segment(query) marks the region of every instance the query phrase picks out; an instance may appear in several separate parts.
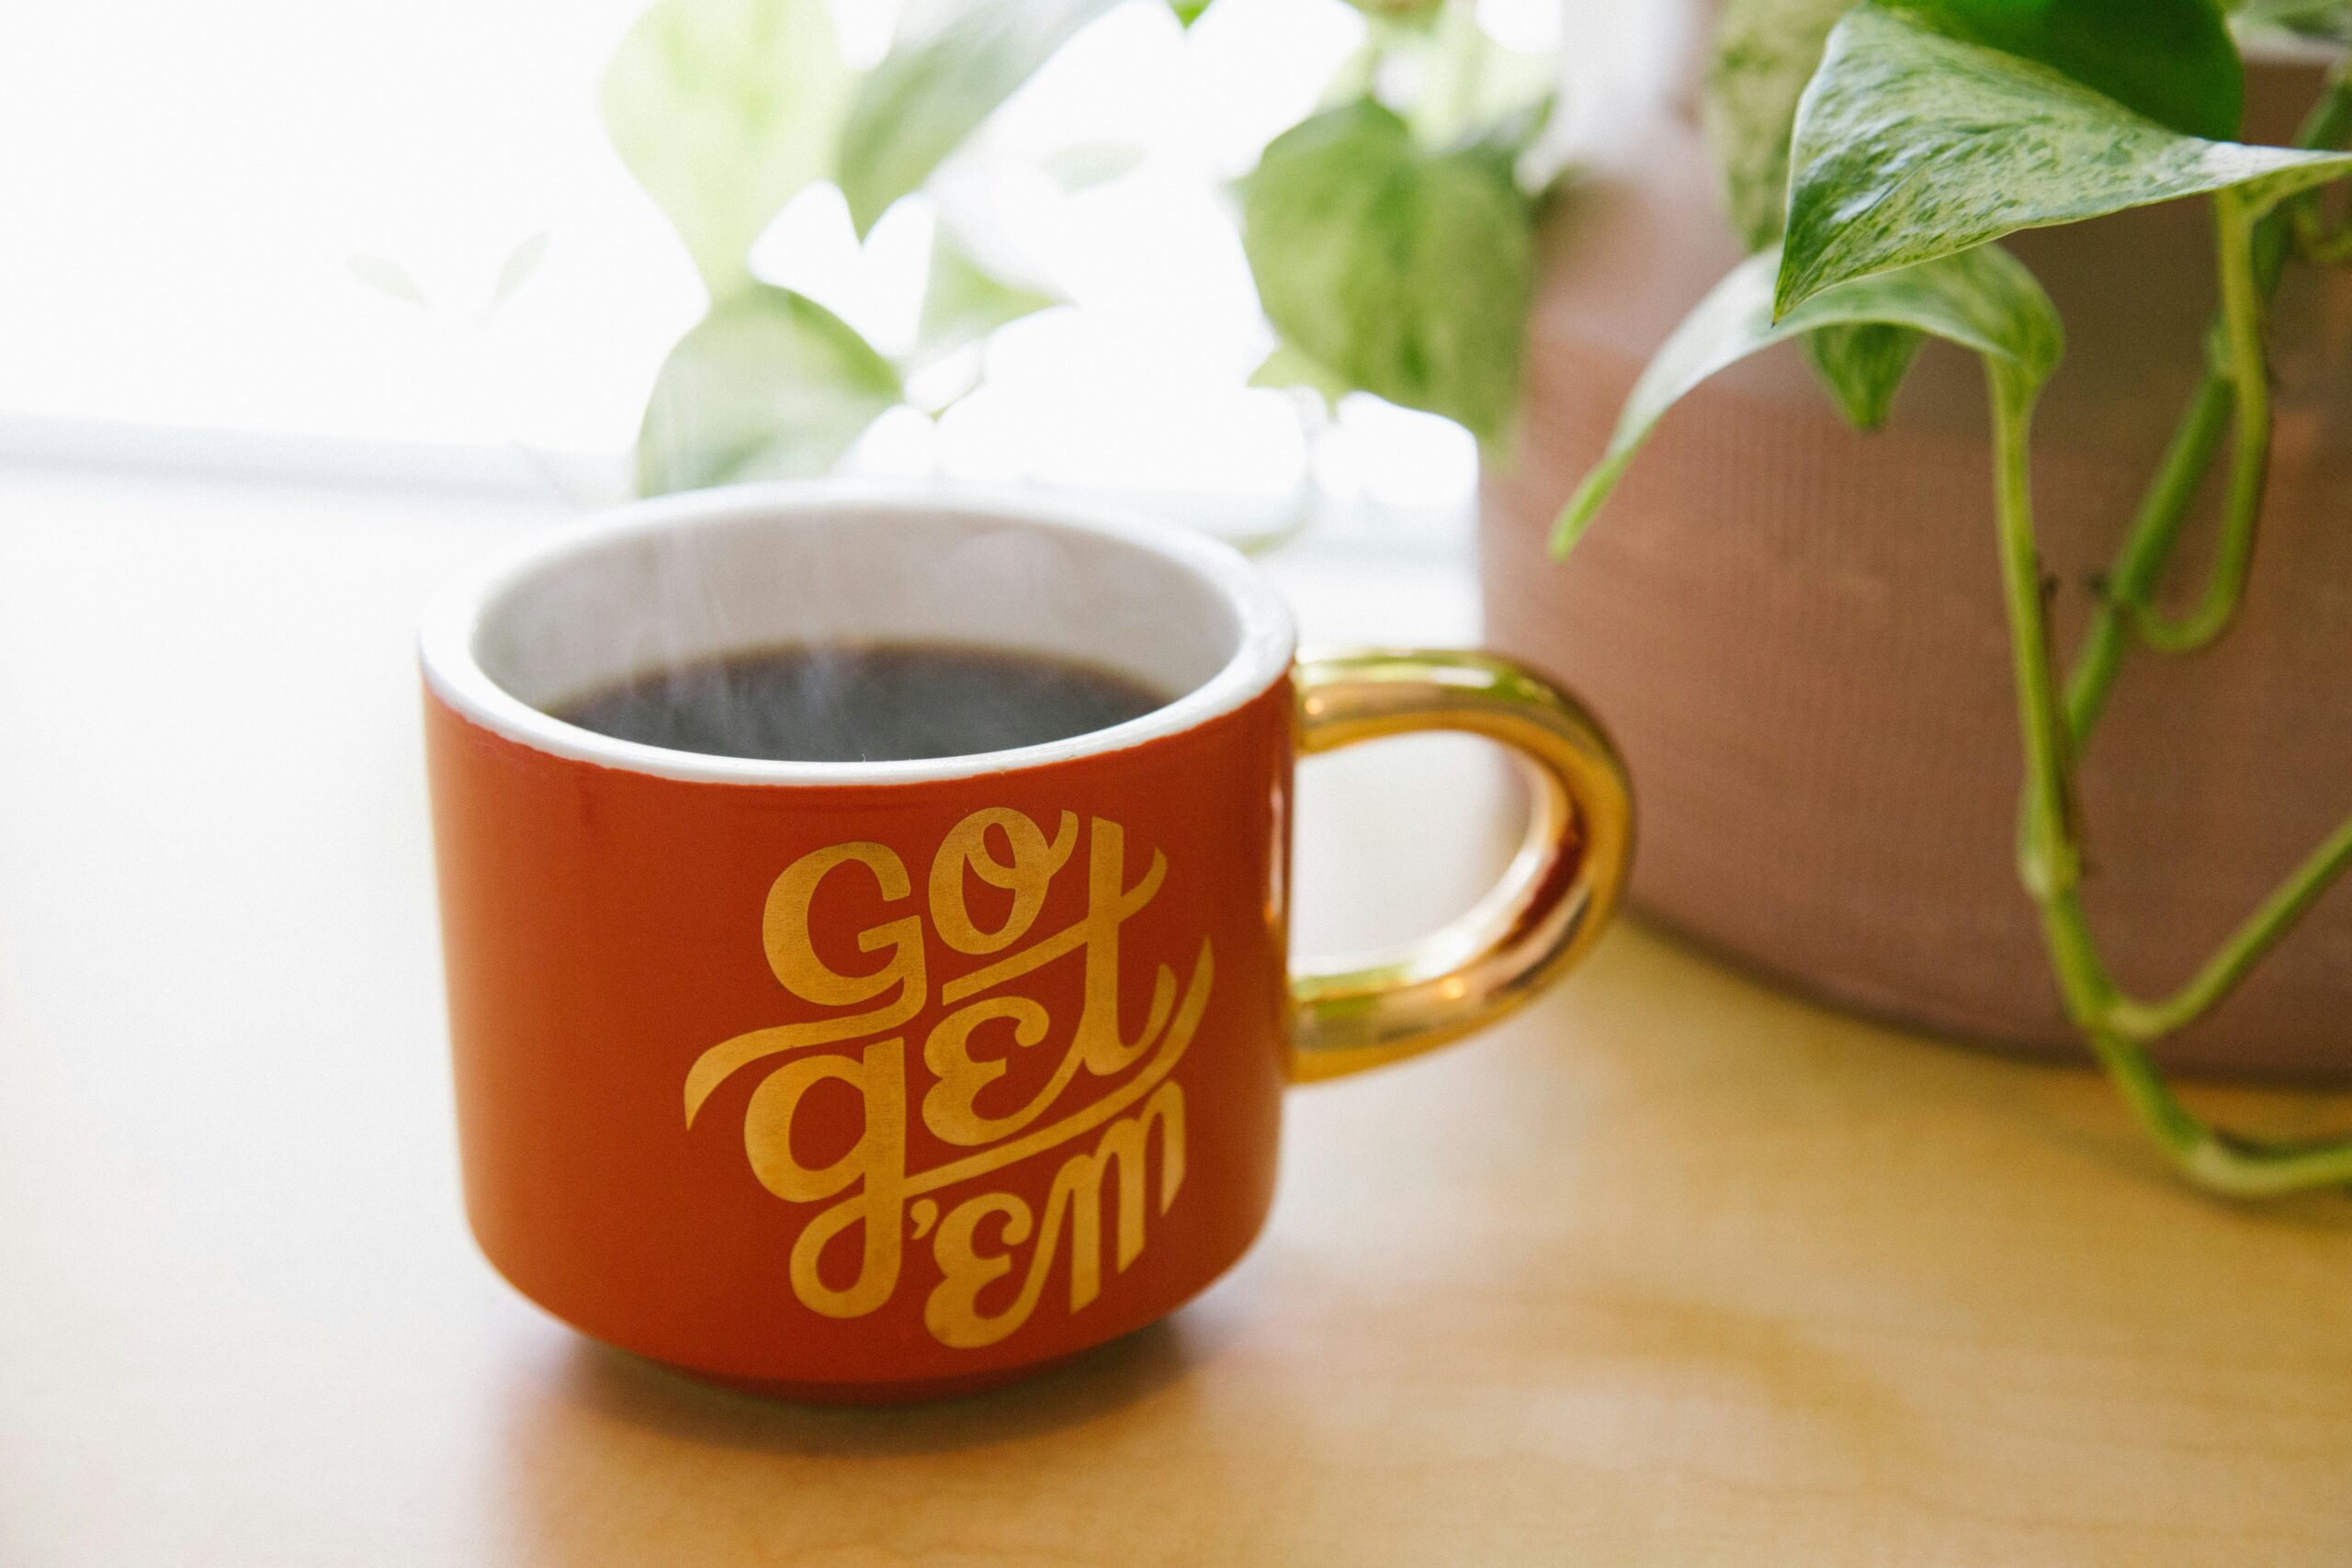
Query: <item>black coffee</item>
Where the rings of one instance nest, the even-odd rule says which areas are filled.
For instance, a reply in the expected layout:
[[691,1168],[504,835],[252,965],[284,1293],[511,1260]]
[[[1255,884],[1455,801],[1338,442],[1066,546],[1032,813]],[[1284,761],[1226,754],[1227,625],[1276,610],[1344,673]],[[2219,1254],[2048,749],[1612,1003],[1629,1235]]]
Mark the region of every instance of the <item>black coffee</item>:
[[1116,672],[1050,655],[954,643],[844,643],[773,648],[669,668],[575,698],[550,710],[561,720],[615,738],[684,751],[775,761],[865,761],[962,756],[1029,746],[1092,732],[1151,712],[1171,700],[1166,694]]

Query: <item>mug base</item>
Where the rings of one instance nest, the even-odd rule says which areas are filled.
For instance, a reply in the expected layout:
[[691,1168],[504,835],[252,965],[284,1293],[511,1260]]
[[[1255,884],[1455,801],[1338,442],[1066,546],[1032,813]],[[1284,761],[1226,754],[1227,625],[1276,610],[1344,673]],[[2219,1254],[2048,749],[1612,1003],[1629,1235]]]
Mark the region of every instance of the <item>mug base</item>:
[[839,1382],[751,1378],[713,1372],[669,1362],[654,1362],[666,1371],[691,1381],[733,1392],[782,1402],[838,1406],[868,1406],[921,1404],[978,1394],[1017,1383],[1069,1365],[1102,1348],[1098,1345],[1044,1360],[970,1373],[934,1378],[866,1382]]

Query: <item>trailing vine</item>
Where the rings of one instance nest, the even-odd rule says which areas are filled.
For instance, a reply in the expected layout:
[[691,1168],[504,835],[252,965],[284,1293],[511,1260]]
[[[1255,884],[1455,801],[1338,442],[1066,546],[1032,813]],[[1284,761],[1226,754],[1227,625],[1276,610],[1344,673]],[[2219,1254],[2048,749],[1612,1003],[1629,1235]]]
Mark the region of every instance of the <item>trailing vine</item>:
[[[2155,1065],[2149,1048],[2213,1010],[2352,863],[2352,817],[2330,835],[2173,992],[2151,999],[2126,993],[2109,971],[2082,899],[2086,871],[2077,768],[2129,654],[2190,655],[2222,637],[2237,617],[2256,553],[2272,431],[2266,308],[2290,258],[2329,265],[2352,247],[2321,215],[2315,189],[2352,171],[2337,146],[2352,134],[2352,85],[2339,62],[2292,149],[2256,148],[2179,127],[2180,118],[2236,121],[2236,50],[2205,0],[2126,6],[2083,0],[2041,8],[2052,34],[2069,38],[2074,55],[1986,23],[2009,14],[1989,5],[1871,0],[1837,21],[1795,113],[1782,244],[1732,275],[1676,333],[1635,389],[1610,454],[1565,511],[1556,543],[1564,550],[1584,528],[1664,409],[1715,368],[1819,321],[1874,322],[1949,338],[1983,355],[1990,396],[1996,537],[2024,766],[2017,847],[2018,878],[2036,906],[2064,1008],[2144,1130],[2187,1179],[2219,1193],[2253,1198],[2352,1182],[2352,1134],[2295,1142],[2259,1139],[2212,1126],[2184,1105]],[[2003,233],[2198,193],[2211,202],[2221,309],[2207,343],[2207,364],[2113,565],[2098,584],[2098,604],[2062,682],[2048,621],[2048,588],[2036,534],[2030,461],[2033,405],[2057,357],[2060,324],[2045,295],[1992,241]],[[2188,610],[2167,616],[2154,599],[2199,491],[2226,445],[2231,454],[2211,569]],[[2134,27],[2167,39],[2162,60],[2135,59]],[[2103,81],[2082,80],[2083,39],[2098,39]],[[2202,28],[2206,89],[2200,96],[2195,45]]]

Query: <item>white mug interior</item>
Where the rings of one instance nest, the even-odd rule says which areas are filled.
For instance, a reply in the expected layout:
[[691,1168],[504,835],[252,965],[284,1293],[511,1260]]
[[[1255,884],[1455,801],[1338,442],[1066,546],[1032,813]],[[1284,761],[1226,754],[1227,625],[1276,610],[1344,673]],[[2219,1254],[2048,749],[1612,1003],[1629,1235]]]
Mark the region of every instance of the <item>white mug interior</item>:
[[[1239,706],[1284,675],[1295,640],[1288,608],[1266,576],[1232,548],[1199,534],[1031,502],[829,485],[761,485],[707,491],[634,505],[533,540],[452,585],[428,609],[420,643],[430,689],[469,720],[547,752],[673,777],[741,783],[910,782],[1030,766],[1133,745],[1189,728]],[[965,643],[1083,661],[1173,694],[1165,707],[1106,729],[1019,750],[960,757],[851,762],[778,761],[676,751],[608,737],[560,721],[550,710],[617,683],[718,658],[790,646],[846,643]]]

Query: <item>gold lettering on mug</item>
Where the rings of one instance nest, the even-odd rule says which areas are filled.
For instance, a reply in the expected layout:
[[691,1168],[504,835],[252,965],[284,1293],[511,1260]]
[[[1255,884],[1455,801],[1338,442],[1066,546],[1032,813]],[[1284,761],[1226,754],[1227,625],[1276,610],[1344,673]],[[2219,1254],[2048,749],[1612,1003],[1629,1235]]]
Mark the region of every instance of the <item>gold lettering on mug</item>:
[[[856,933],[857,951],[885,955],[874,969],[842,974],[818,956],[813,939],[831,877],[864,875],[887,908],[913,900],[906,864],[885,844],[841,843],[800,856],[774,881],[761,929],[769,965],[787,992],[839,1015],[747,1032],[704,1051],[685,1078],[686,1125],[718,1085],[747,1066],[782,1056],[753,1091],[745,1112],[744,1147],[755,1179],[785,1202],[821,1205],[790,1252],[788,1277],[797,1301],[837,1319],[870,1314],[897,1293],[909,1240],[927,1244],[939,1278],[924,1301],[923,1322],[941,1344],[970,1349],[1000,1342],[1032,1318],[1064,1258],[1070,1313],[1090,1306],[1102,1292],[1104,1226],[1110,1225],[1114,1271],[1129,1269],[1147,1246],[1150,1213],[1167,1213],[1185,1179],[1185,1097],[1170,1077],[1197,1032],[1214,979],[1213,949],[1205,938],[1182,987],[1172,966],[1156,965],[1150,1001],[1132,1039],[1121,1021],[1122,927],[1158,897],[1169,867],[1159,852],[1130,885],[1123,827],[1100,817],[1085,822],[1085,909],[1067,927],[1035,936],[1049,889],[1077,852],[1080,821],[1064,811],[1050,834],[1022,812],[993,807],[966,816],[936,847],[926,886],[929,930],[957,954],[1002,955],[939,987],[945,1011],[924,1033],[921,1059],[932,1080],[916,1111],[940,1142],[973,1152],[921,1172],[908,1169],[907,1026],[931,1003],[922,914],[909,910]],[[847,1151],[813,1168],[795,1151],[795,1129],[809,1096],[855,1098],[860,1132]],[[1079,1013],[1057,1047],[1055,1020],[1046,1004],[1010,987],[1049,964],[1075,955],[1083,969]],[[1042,1049],[1057,1052],[1045,1085],[1018,1109],[984,1112],[977,1102],[1019,1055]],[[1040,1215],[1016,1192],[968,1190],[987,1176],[1080,1143],[1060,1159]],[[972,878],[1011,897],[1001,919],[984,927],[967,903]],[[1055,1114],[1080,1077],[1112,1087],[1077,1109]],[[984,1290],[1018,1271],[1018,1287],[992,1311],[982,1310]]]
[[[854,1317],[874,1311],[896,1288],[900,1266],[900,1196],[905,1163],[903,1040],[896,1037],[866,1045],[857,1058],[828,1054],[799,1056],[769,1075],[753,1093],[745,1118],[745,1146],[754,1173],[768,1190],[788,1202],[814,1202],[855,1190],[804,1230],[790,1256],[790,1275],[796,1293],[812,1308],[830,1316]],[[813,1171],[800,1165],[791,1147],[794,1122],[807,1092],[828,1079],[847,1085],[858,1097],[865,1120],[858,1139],[846,1155]],[[828,1241],[854,1225],[861,1230],[860,1267],[853,1282],[839,1291],[823,1284],[820,1264]]]
[[886,902],[903,901],[910,894],[908,874],[898,856],[884,844],[858,842],[835,845],[803,856],[775,880],[765,903],[762,937],[771,970],[789,992],[822,1006],[852,1006],[872,1000],[895,987],[895,998],[871,1011],[752,1032],[706,1051],[690,1071],[684,1089],[685,1117],[688,1127],[713,1089],[742,1066],[771,1055],[883,1032],[908,1022],[925,1004],[927,989],[922,921],[914,914],[869,929],[857,938],[861,952],[891,951],[884,965],[864,976],[843,976],[831,971],[815,955],[809,935],[812,907],[823,878],[837,867],[856,863],[869,869]]
[[[1024,935],[1040,912],[1051,879],[1071,855],[1079,828],[1076,813],[1065,811],[1051,843],[1026,815],[1006,808],[990,808],[972,813],[946,836],[933,859],[930,883],[930,901],[933,920],[944,941],[960,953],[979,954],[995,952]],[[965,891],[967,868],[985,883],[1013,894],[1012,908],[1002,925],[993,932],[981,932],[967,912]],[[987,840],[990,828],[1001,833],[1010,848],[1010,861],[998,861]]]
[[[1103,1189],[1107,1179],[1116,1183],[1115,1268],[1123,1271],[1140,1255],[1146,1237],[1148,1142],[1154,1123],[1161,1130],[1158,1209],[1165,1213],[1184,1179],[1183,1101],[1180,1085],[1163,1083],[1136,1115],[1110,1122],[1091,1151],[1074,1154],[1060,1166],[1050,1187],[1043,1224],[1022,1286],[1012,1302],[994,1315],[978,1310],[979,1289],[1012,1270],[1012,1249],[1029,1240],[1033,1223],[1027,1202],[1011,1193],[984,1193],[959,1203],[941,1223],[934,1250],[944,1278],[925,1303],[925,1325],[941,1343],[964,1349],[996,1344],[1029,1319],[1043,1293],[1068,1217],[1069,1308],[1075,1314],[1100,1295]],[[992,1213],[1002,1217],[1004,1252],[983,1253],[976,1240],[980,1221]]]

